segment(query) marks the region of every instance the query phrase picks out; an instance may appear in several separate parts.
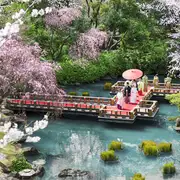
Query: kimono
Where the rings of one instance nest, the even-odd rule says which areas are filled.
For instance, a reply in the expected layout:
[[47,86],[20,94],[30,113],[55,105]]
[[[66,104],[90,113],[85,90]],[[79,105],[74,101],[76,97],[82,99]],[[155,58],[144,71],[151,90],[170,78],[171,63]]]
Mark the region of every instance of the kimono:
[[132,87],[131,89],[131,93],[130,102],[132,103],[136,103],[137,97],[137,88],[136,87]]
[[169,89],[171,88],[171,84],[172,78],[168,77],[167,78],[166,77],[164,81],[165,83],[165,87]]
[[124,105],[124,100],[123,93],[122,92],[118,92],[117,95],[117,108],[119,109],[123,109]]
[[148,78],[145,74],[142,78],[143,84],[143,92],[147,92],[148,88]]
[[143,83],[144,82],[140,81],[138,83],[138,93],[141,97],[143,95],[142,90],[143,92]]
[[153,83],[154,87],[157,88],[158,88],[159,79],[158,76],[154,76]]

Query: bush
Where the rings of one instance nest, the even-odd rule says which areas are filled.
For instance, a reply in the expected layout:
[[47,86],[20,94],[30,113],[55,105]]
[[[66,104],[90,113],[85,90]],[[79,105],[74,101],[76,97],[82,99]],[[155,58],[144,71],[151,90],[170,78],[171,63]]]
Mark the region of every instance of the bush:
[[141,148],[146,156],[150,156],[148,155],[153,156],[157,156],[159,151],[157,145],[154,141],[143,141],[141,144],[140,148]]
[[169,143],[162,142],[158,144],[158,148],[160,152],[171,152],[172,150],[172,145],[173,144]]
[[68,92],[68,95],[75,96],[77,96],[77,92],[75,92],[71,91],[73,92]]
[[106,82],[104,85],[104,90],[111,90],[112,84],[111,82]]
[[109,151],[105,151],[100,154],[102,155],[100,155],[102,160],[105,161],[114,161],[118,160],[118,157],[115,156],[115,152],[112,150],[107,150]]
[[89,96],[89,92],[84,92],[83,91],[82,96]]
[[122,147],[122,144],[123,146],[122,142],[117,141],[113,141],[109,144],[108,149],[111,150],[115,150],[113,151],[118,150],[124,149]]
[[176,167],[175,169],[174,163],[170,162],[172,163],[168,163],[163,166],[163,174],[174,174],[176,171]]
[[149,155],[157,156],[159,153],[160,152],[171,152],[172,150],[172,145],[173,144],[169,143],[162,142],[158,144],[157,143],[153,141],[150,141],[146,140],[148,141],[143,141],[140,146],[141,149],[143,150],[144,154],[148,156]]
[[144,147],[143,151],[146,156],[157,156],[159,152],[157,146],[154,146],[148,145]]
[[132,180],[145,180],[145,177],[141,176],[143,175],[139,173],[138,173],[134,174],[134,176],[132,178]]
[[19,172],[25,169],[32,169],[32,167],[30,163],[28,163],[24,157],[20,157],[16,159],[17,160],[12,161],[12,166],[10,168],[12,172]]

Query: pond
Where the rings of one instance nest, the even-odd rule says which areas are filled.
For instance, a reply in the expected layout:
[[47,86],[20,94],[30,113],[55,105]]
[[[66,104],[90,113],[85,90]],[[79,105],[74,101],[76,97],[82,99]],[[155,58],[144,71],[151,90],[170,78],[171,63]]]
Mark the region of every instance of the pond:
[[[96,180],[115,180],[122,176],[130,177],[135,173],[139,172],[147,176],[151,175],[161,180],[161,169],[162,165],[168,162],[175,162],[176,168],[180,170],[180,142],[179,140],[180,134],[176,133],[173,129],[174,122],[169,122],[166,117],[178,115],[179,113],[176,107],[170,105],[163,100],[160,104],[160,111],[154,121],[148,121],[144,120],[138,121],[131,125],[120,124],[116,124],[97,122],[97,120],[89,117],[78,117],[64,118],[51,122],[46,129],[34,133],[42,138],[38,143],[31,144],[27,144],[35,147],[40,150],[42,154],[41,157],[46,158],[46,172],[42,180],[56,180],[60,171],[66,168],[70,168],[90,171],[96,174]],[[157,142],[167,141],[168,142],[172,142],[173,148],[173,154],[163,155],[156,158],[149,158],[145,157],[138,147],[142,140],[153,140]],[[120,162],[116,164],[106,164],[100,160],[100,153],[107,149],[108,144],[113,140],[116,140],[121,139],[125,146],[124,150],[117,153]],[[108,91],[103,91],[103,82],[75,87],[68,87],[67,90],[78,90],[79,92],[88,91],[93,96],[110,96]],[[43,114],[29,114],[29,119],[31,120],[40,119]],[[180,179],[180,173],[170,179],[174,180]]]

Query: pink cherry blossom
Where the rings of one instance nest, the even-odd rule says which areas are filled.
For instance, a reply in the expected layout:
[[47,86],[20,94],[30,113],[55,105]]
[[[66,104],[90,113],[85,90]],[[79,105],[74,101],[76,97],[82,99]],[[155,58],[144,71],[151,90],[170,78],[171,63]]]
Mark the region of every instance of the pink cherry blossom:
[[107,45],[106,44],[108,40],[108,34],[105,32],[98,29],[93,28],[88,31],[89,32],[83,33],[81,33],[79,37],[73,46],[71,47],[70,52],[71,56],[73,57],[80,58],[84,57],[88,59],[93,59],[97,58],[100,52],[100,49]]
[[1,46],[0,51],[0,90],[1,96],[5,96],[7,94],[11,93],[16,92],[17,85],[22,85],[25,87],[26,91],[43,94],[54,94],[63,95],[65,92],[57,87],[55,72],[51,63],[45,62],[40,61],[41,49],[36,43],[32,46],[26,45],[21,41],[16,39],[9,39]]
[[59,28],[63,28],[69,26],[72,22],[72,21],[81,16],[81,10],[76,8],[64,8],[60,9],[53,9],[53,11],[52,12],[45,15],[45,19],[44,19],[46,24],[49,26],[51,26]]

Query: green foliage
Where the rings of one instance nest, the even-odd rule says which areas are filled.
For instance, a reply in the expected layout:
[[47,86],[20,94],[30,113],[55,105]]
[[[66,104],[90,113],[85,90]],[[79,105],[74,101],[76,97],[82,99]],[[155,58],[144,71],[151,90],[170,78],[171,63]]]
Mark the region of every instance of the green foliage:
[[77,96],[77,92],[71,91],[73,92],[68,92],[68,95],[75,96]]
[[104,90],[111,90],[112,84],[111,82],[106,82],[104,85]]
[[115,156],[115,152],[112,150],[107,150],[109,151],[105,151],[100,154],[102,155],[100,155],[102,160],[105,161],[115,161],[119,159]]
[[0,139],[4,139],[3,138],[5,134],[4,132],[0,132]]
[[[4,28],[5,24],[8,22],[12,23],[13,22],[12,15],[16,14],[15,13],[20,11],[20,9],[24,9],[24,10],[28,7],[27,4],[27,3],[14,2],[10,5],[8,5],[4,7],[1,13],[0,18],[0,29],[3,28]],[[26,15],[30,14],[27,11]]]
[[143,175],[139,173],[137,173],[133,175],[132,180],[145,180],[145,177],[141,176]]
[[12,166],[10,168],[12,172],[19,172],[25,169],[32,169],[32,167],[30,163],[28,163],[24,157],[20,157],[18,158],[12,162]]
[[176,121],[177,118],[180,118],[180,116],[171,116],[173,117],[168,117],[168,120],[171,121]]
[[177,106],[179,110],[180,108],[180,93],[176,94],[167,95],[166,94],[165,99],[169,100],[170,103]]
[[85,64],[79,64],[75,61],[68,59],[60,63],[62,70],[58,71],[56,74],[58,83],[63,84],[75,84],[76,82],[83,83],[88,83],[93,82],[107,75],[118,76],[116,75],[121,75],[123,71],[127,69],[128,60],[126,63],[124,59],[119,57],[118,51],[114,51],[108,52],[106,51],[102,53],[97,61],[88,62],[87,60]]
[[162,142],[158,144],[158,148],[160,152],[171,152],[172,150],[172,145],[173,144],[169,143]]
[[123,143],[118,141],[113,141],[109,144],[108,149],[111,150],[115,150],[113,151],[118,150],[124,149],[123,148]]
[[175,169],[174,163],[171,162],[166,164],[163,166],[163,174],[174,174],[176,171],[176,167]]
[[153,142],[155,141],[145,140],[147,141],[143,141],[140,146],[140,147],[143,151],[146,156],[157,156],[159,153],[164,152],[171,152],[172,150],[172,144],[170,143],[163,142],[159,143]]
[[158,150],[156,143],[153,141],[143,141],[140,146],[146,156],[157,156],[159,151]]
[[90,96],[89,92],[84,92],[83,91],[82,96]]

